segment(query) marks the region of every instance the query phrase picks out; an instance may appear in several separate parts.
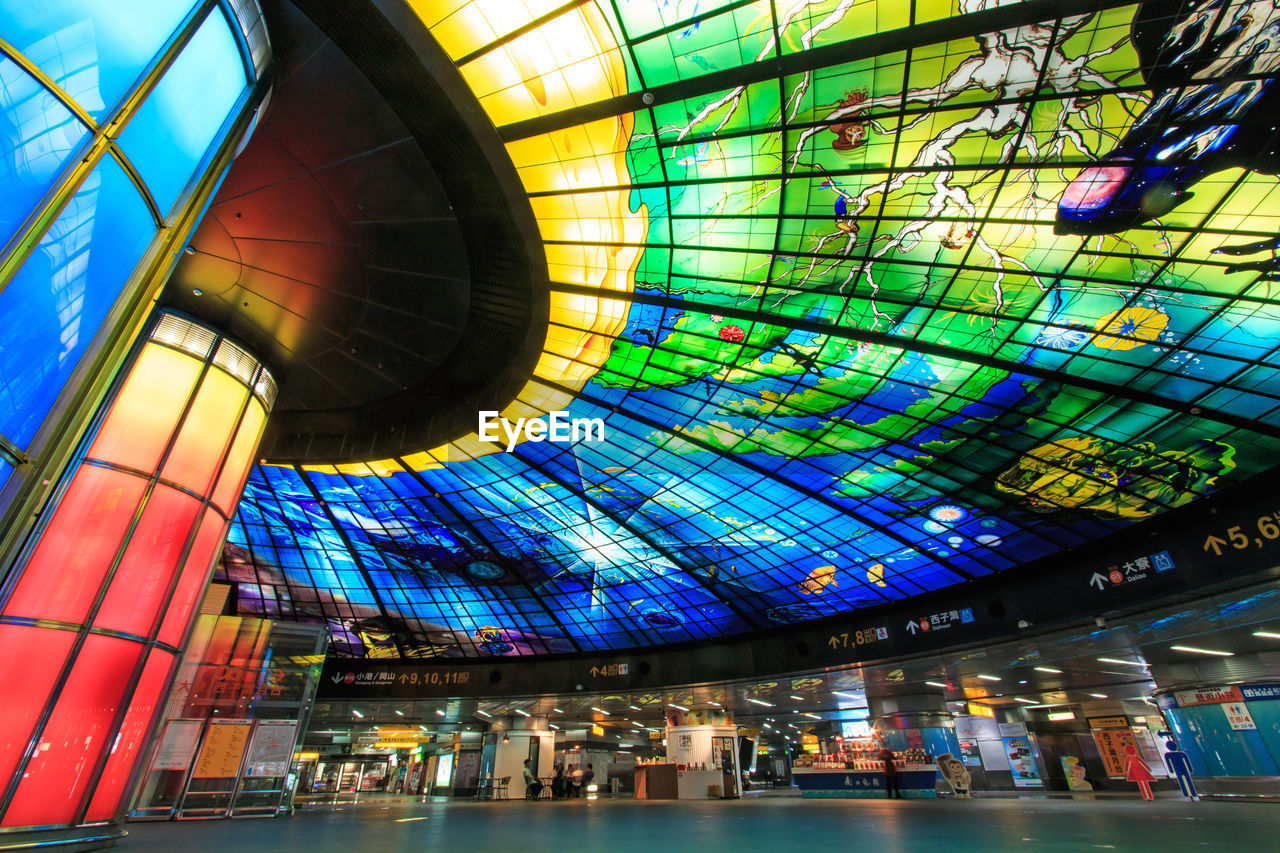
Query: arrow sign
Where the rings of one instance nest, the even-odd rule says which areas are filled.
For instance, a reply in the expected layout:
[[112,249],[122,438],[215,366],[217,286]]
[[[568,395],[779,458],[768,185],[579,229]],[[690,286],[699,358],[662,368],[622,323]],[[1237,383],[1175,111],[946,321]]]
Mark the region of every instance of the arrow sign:
[[334,683],[338,683],[342,681],[344,677],[344,675],[340,673],[332,676],[332,680]]
[[919,627],[915,621],[916,620],[910,620],[906,626],[906,630],[913,635],[915,635],[919,629]]
[[828,640],[829,645],[833,650],[839,646],[838,642],[837,637],[833,636]]
[[1100,574],[1095,571],[1089,581],[1089,585],[1093,586],[1100,590],[1104,589],[1109,581],[1108,577]]

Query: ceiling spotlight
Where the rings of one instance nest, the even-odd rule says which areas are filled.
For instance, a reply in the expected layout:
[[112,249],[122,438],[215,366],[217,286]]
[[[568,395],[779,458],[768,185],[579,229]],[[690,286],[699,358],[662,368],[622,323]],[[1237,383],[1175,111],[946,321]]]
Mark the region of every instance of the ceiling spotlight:
[[549,727],[554,730],[558,730],[561,728],[560,727],[554,724],[549,724]]
[[505,745],[506,744],[510,743],[510,738],[508,734],[504,734],[502,741]]
[[722,707],[721,703],[716,702],[712,701],[714,702],[709,702],[708,704],[715,707]]
[[442,710],[438,709],[434,712],[439,716],[446,716],[445,712]]
[[748,701],[758,705],[769,707],[775,707],[772,703],[767,702],[753,698],[748,698]]
[[1002,679],[996,676],[984,674],[978,674],[977,678],[990,681],[999,681]]
[[1050,667],[1038,666],[1034,667],[1036,671],[1054,674],[1062,674],[1062,670]]
[[1264,631],[1253,631],[1253,636],[1271,639],[1280,639],[1280,633],[1276,633]]
[[1215,656],[1234,656],[1234,653],[1226,651],[1204,649],[1196,647],[1177,645],[1173,645],[1169,648],[1178,651]]
[[405,716],[403,711],[401,711],[397,709],[396,711],[395,709],[395,713],[400,716]]
[[948,685],[939,682],[931,681],[924,681],[926,685],[944,689],[948,689]]
[[1135,666],[1146,668],[1148,666],[1145,662],[1124,660],[1106,657],[1100,657],[1096,659],[1100,662],[1115,664]]
[[557,708],[552,709],[554,713],[564,713],[561,709]]
[[428,730],[426,726],[421,724],[419,724],[419,726],[420,730],[424,731],[424,732]]
[[591,710],[595,711],[606,716],[610,715],[610,712],[600,708],[591,705]]
[[639,711],[642,710],[639,706],[631,705],[627,706],[633,710]]
[[352,714],[358,718],[363,719],[365,715],[361,714],[358,710],[353,709]]

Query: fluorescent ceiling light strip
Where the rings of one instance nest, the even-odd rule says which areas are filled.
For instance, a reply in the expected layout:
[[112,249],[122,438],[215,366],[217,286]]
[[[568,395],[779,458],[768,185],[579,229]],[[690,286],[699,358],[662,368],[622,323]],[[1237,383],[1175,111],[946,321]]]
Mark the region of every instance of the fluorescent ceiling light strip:
[[1178,651],[1215,656],[1234,656],[1233,652],[1205,649],[1196,647],[1177,645],[1173,645],[1169,648]]
[[591,710],[595,711],[604,715],[610,715],[610,712],[595,706],[591,706]]
[[1030,705],[1036,705],[1041,704],[1036,701],[1022,698],[1018,697],[1013,697],[1015,702],[1019,702]]
[[1280,633],[1276,633],[1265,631],[1254,631],[1253,636],[1271,639],[1280,639]]
[[946,684],[933,681],[925,681],[924,683],[927,685],[945,689],[949,688]]
[[672,703],[668,706],[678,710],[688,712],[689,708]]
[[530,714],[520,709],[513,709],[515,713],[519,714],[525,717],[530,717]]
[[748,698],[748,701],[756,704],[768,707],[775,707],[772,703],[752,698]]
[[1037,666],[1033,668],[1037,671],[1054,674],[1062,674],[1062,670],[1050,667]]
[[999,681],[1002,679],[996,676],[984,674],[978,674],[977,678],[990,681]]
[[1105,657],[1100,657],[1096,659],[1100,662],[1125,665],[1136,666],[1144,668],[1148,666],[1145,662],[1135,661],[1130,661]]

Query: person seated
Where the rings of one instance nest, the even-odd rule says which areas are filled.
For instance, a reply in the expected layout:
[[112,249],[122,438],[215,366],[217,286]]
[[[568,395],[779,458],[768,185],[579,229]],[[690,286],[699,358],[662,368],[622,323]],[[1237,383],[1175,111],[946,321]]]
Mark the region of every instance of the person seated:
[[554,767],[554,775],[551,783],[552,795],[554,799],[561,799],[567,795],[566,788],[566,784],[567,780],[564,774],[564,769],[562,764],[556,764]]
[[526,791],[526,797],[536,799],[541,792],[544,786],[534,773],[530,765],[530,759],[526,758],[524,764],[522,773]]

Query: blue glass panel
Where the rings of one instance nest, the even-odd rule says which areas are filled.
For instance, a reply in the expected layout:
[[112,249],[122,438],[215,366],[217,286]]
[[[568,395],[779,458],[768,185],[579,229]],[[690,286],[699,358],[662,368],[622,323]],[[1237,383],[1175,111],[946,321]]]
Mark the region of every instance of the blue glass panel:
[[0,57],[0,246],[11,237],[89,134],[88,129],[46,89],[14,62]]
[[124,171],[112,160],[106,160],[92,173],[0,296],[0,316],[5,317],[5,336],[0,347],[0,431],[21,447],[26,447],[117,298],[154,233],[151,217]]
[[160,210],[165,213],[170,209],[247,85],[247,78],[236,40],[224,15],[215,11],[207,19],[119,137],[119,144],[149,187]]
[[[1193,765],[1197,773],[1204,771],[1210,776],[1253,776],[1276,775],[1277,767],[1258,732],[1254,730],[1241,731],[1232,729],[1221,706],[1216,704],[1179,708],[1174,712],[1178,722],[1175,729],[1180,745],[1192,757]],[[1200,749],[1199,762],[1187,743],[1188,735]]]
[[178,0],[3,0],[0,4],[0,34],[80,104],[95,120],[101,120],[120,100],[195,4]]
[[1280,701],[1272,700],[1260,700],[1247,703],[1248,708],[1258,728],[1258,733],[1267,749],[1272,761],[1280,765]]

